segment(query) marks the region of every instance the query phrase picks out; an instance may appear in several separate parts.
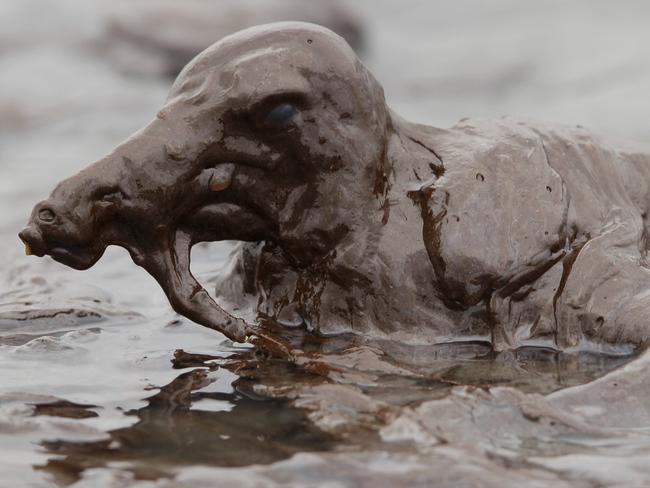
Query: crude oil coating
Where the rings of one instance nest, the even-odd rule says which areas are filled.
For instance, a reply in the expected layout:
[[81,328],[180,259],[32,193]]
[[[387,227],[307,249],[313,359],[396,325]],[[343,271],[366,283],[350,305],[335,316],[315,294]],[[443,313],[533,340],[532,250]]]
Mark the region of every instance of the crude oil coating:
[[[327,335],[350,332],[369,338],[419,344],[480,339],[489,341],[494,350],[509,350],[540,340],[559,350],[583,344],[644,344],[649,338],[650,270],[645,266],[650,155],[609,145],[580,128],[535,125],[510,119],[463,121],[448,130],[407,123],[386,106],[382,89],[344,40],[325,28],[305,23],[278,23],[244,30],[212,45],[183,69],[158,117],[107,156],[57,186],[47,200],[38,204],[21,236],[30,253],[50,256],[79,270],[93,266],[109,244],[121,246],[160,283],[175,311],[240,343],[253,335],[259,346],[301,362],[300,352],[252,323],[259,320],[303,327]],[[190,248],[199,241],[243,240],[216,286],[218,305],[190,272]],[[267,116],[283,104],[295,108],[287,120]]]

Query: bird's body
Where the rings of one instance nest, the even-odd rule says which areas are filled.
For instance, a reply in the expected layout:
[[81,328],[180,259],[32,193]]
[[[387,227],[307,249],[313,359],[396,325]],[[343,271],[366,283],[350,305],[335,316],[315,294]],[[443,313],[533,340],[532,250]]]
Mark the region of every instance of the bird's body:
[[[381,87],[342,39],[323,27],[296,22],[258,26],[225,38],[199,55],[181,73],[157,118],[106,157],[56,187],[50,199],[38,205],[22,237],[39,255],[46,254],[80,269],[91,266],[110,243],[122,246],[161,284],[177,311],[238,341],[256,330],[240,319],[272,318],[288,326],[301,325],[325,334],[348,332],[412,343],[433,343],[487,337],[498,350],[533,341],[548,341],[562,349],[586,341],[639,344],[648,340],[650,328],[644,321],[650,310],[650,271],[646,266],[646,225],[650,155],[639,151],[615,149],[577,128],[549,128],[511,120],[463,121],[451,129],[437,129],[405,122],[387,107]],[[191,276],[188,251],[195,242],[226,239],[244,241],[217,285],[217,305]]]
[[220,278],[216,293],[234,310],[260,313],[290,325],[302,324],[326,334],[349,331],[413,343],[429,343],[488,338],[498,350],[536,343],[568,348],[581,342],[642,343],[649,335],[644,316],[650,311],[650,273],[646,261],[647,208],[649,203],[650,155],[635,150],[617,148],[577,127],[550,126],[506,118],[494,120],[464,120],[448,131],[414,124],[393,117],[395,150],[387,153],[385,190],[372,197],[375,210],[350,239],[350,243],[316,265],[296,270],[273,243],[241,245]]

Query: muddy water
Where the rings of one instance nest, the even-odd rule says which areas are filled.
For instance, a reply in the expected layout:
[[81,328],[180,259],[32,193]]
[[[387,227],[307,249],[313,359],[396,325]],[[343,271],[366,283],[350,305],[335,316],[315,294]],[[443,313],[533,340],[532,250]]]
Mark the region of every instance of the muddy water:
[[[222,337],[174,315],[157,286],[120,249],[111,249],[95,268],[80,274],[51,261],[24,258],[16,235],[35,201],[45,197],[55,182],[96,159],[150,118],[165,97],[169,82],[160,78],[127,76],[91,49],[110,10],[108,2],[18,0],[0,3],[0,372],[0,486],[52,486],[214,486],[215,479],[227,486],[312,486],[328,481],[331,486],[461,486],[465,485],[586,486],[606,485],[641,486],[650,475],[646,461],[650,448],[649,381],[644,373],[650,358],[630,349],[599,349],[593,345],[564,353],[537,346],[495,355],[484,342],[415,348],[395,344],[363,343],[346,336],[328,341],[294,336],[317,360],[309,372],[256,355],[247,347],[235,347]],[[445,126],[466,115],[518,114],[583,125],[631,139],[650,140],[646,28],[649,7],[641,1],[615,5],[608,2],[500,2],[461,1],[452,6],[421,1],[406,9],[397,2],[360,2],[355,6],[367,24],[367,62],[386,87],[388,99],[397,111],[416,120]],[[228,256],[230,243],[196,247],[192,258],[199,278],[208,285]]]

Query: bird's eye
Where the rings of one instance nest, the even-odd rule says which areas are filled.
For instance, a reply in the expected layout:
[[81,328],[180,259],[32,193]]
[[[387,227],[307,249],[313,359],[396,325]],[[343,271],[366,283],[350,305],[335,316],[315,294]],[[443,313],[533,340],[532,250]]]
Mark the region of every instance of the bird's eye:
[[43,221],[44,222],[53,222],[55,219],[55,215],[53,211],[47,208],[45,208],[40,210],[38,215],[39,219]]
[[264,123],[265,125],[278,127],[286,125],[293,118],[297,111],[296,107],[294,105],[287,103],[283,103],[276,106],[270,110],[267,114],[264,119]]

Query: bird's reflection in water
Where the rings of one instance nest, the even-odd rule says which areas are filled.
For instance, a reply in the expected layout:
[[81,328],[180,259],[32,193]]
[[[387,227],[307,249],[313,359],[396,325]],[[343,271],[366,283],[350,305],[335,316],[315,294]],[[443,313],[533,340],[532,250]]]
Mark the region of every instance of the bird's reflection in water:
[[[128,462],[130,470],[136,479],[155,479],[172,475],[170,467],[186,465],[238,466],[269,463],[290,457],[294,452],[326,450],[332,446],[332,439],[311,425],[302,411],[291,407],[284,401],[253,398],[238,392],[229,394],[216,392],[204,393],[196,391],[210,383],[207,369],[194,369],[179,376],[148,400],[148,405],[129,414],[137,415],[139,421],[132,426],[110,431],[110,439],[94,442],[78,442],[62,441],[44,442],[43,446],[54,455],[44,466],[36,467],[48,472],[58,485],[67,485],[78,481],[85,470],[105,466],[114,462]],[[233,405],[229,411],[205,411],[190,408],[193,404],[206,399],[225,401]]]
[[[441,344],[433,346],[410,346],[378,341],[370,345],[348,337],[326,340],[295,333],[288,339],[312,356],[314,361],[308,371],[280,360],[257,354],[252,350],[240,350],[228,359],[177,350],[172,362],[177,369],[189,369],[148,399],[147,406],[126,414],[138,416],[138,421],[132,426],[110,431],[108,439],[94,442],[49,441],[42,444],[53,455],[45,465],[36,467],[48,472],[59,485],[67,485],[78,481],[85,470],[121,463],[120,468],[130,471],[136,479],[154,479],[173,476],[174,468],[191,465],[238,466],[273,463],[302,451],[326,451],[345,445],[359,448],[363,439],[372,442],[377,438],[362,430],[337,438],[319,430],[308,420],[304,411],[290,406],[289,401],[257,396],[258,391],[274,392],[281,397],[292,397],[287,392],[347,378],[340,386],[347,387],[397,409],[446,396],[455,385],[471,385],[482,388],[500,385],[543,394],[591,381],[628,362],[635,354],[607,354],[585,351],[567,353],[543,347],[525,347],[505,352],[494,352],[488,343],[479,341]],[[90,407],[63,401],[37,407],[37,414],[79,418],[91,417]],[[215,392],[204,388],[213,381],[210,376],[218,373],[213,359],[237,374],[234,393]],[[229,408],[221,411],[200,410],[211,402]]]

